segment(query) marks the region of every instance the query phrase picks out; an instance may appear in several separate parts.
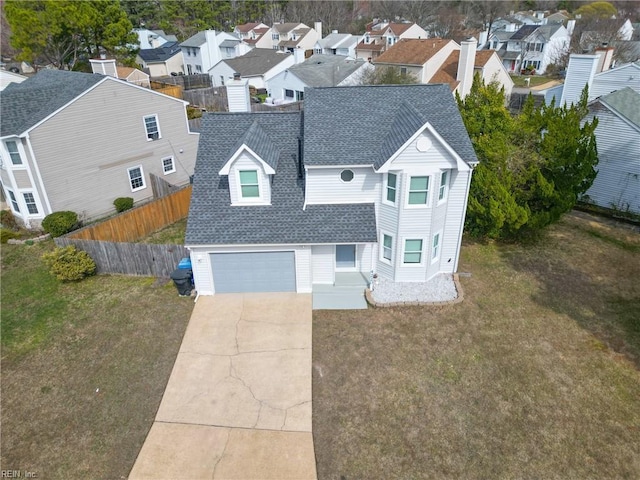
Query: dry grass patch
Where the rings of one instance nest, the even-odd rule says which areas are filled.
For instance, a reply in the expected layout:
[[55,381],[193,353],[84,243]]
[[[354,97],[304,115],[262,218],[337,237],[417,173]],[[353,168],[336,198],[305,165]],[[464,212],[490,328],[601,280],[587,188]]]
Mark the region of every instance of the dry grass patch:
[[638,317],[640,293],[640,238],[636,232],[571,215],[551,229],[547,237],[539,244],[524,246],[466,243],[460,269],[472,273],[472,278],[462,278],[466,301],[459,305],[436,308],[370,309],[366,311],[314,312],[314,438],[320,479],[403,478],[634,478],[640,477],[640,330]]
[[193,307],[193,299],[179,298],[173,284],[162,284],[150,278],[111,276],[92,277],[79,283],[61,284],[51,278],[39,260],[39,254],[52,247],[51,242],[39,245],[2,247],[2,469],[37,472],[38,478],[86,478],[99,479],[126,478],[152,424]]

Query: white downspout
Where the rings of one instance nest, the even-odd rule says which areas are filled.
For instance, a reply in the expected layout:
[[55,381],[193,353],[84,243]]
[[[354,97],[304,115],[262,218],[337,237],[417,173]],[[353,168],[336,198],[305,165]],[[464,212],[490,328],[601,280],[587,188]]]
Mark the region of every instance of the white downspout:
[[466,213],[468,206],[468,200],[470,188],[471,179],[473,174],[474,166],[470,165],[469,175],[468,177],[465,195],[465,199],[464,203],[465,207],[462,213],[461,219],[458,239],[454,266],[453,273],[456,273],[458,270],[459,259],[460,255],[461,245],[464,227],[466,215]]
[[53,213],[43,181],[34,152],[32,146],[29,133],[28,132],[25,136],[27,144],[36,174],[42,195],[41,201],[44,201],[46,208],[48,214]]

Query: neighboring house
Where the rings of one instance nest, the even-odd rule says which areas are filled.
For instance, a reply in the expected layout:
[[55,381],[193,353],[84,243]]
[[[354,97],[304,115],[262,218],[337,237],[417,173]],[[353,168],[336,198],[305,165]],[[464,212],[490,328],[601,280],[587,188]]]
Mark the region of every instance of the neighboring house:
[[142,68],[148,70],[151,77],[158,77],[184,73],[182,50],[177,42],[168,42],[160,47],[152,49],[143,50],[139,50],[137,55],[136,62]]
[[372,68],[371,64],[361,59],[356,59],[334,55],[314,55],[304,62],[293,66],[275,76],[267,83],[268,93],[275,103],[299,101],[303,101],[305,88],[316,87],[346,86],[358,84],[364,72]]
[[206,113],[203,121],[185,243],[190,252],[196,287],[200,295],[231,292],[289,291],[301,293],[310,292],[315,284],[334,284],[343,273],[360,272],[367,280],[374,274],[396,282],[424,282],[439,274],[457,272],[467,200],[473,166],[478,162],[456,104],[447,85],[389,85],[308,89],[303,112],[235,113]]
[[168,35],[162,30],[152,30],[141,28],[137,29],[132,30],[138,37],[138,49],[155,49],[169,42],[177,42],[177,37],[174,35]]
[[593,184],[586,193],[584,199],[601,207],[640,214],[640,93],[627,87],[597,98],[589,104],[589,113],[584,121],[591,121],[594,117],[598,117],[598,125],[595,132],[598,150],[599,163],[596,168],[598,172]]
[[[497,51],[502,60],[505,67],[509,72],[517,72],[528,67],[534,68],[537,74],[544,74],[548,65],[557,61],[569,49],[570,36],[566,28],[560,24],[553,24],[549,25],[524,25],[506,40],[506,45],[502,45]],[[489,38],[489,44],[493,46],[495,38]]]
[[13,84],[0,93],[0,155],[2,159],[0,179],[13,213],[29,227],[36,227],[46,215],[56,211],[67,210],[74,211],[83,219],[95,219],[114,212],[113,201],[119,197],[132,197],[136,203],[153,198],[151,174],[173,185],[187,184],[194,168],[198,135],[189,131],[185,108],[186,102],[108,76],[56,70],[43,70],[21,84]]
[[206,30],[197,33],[185,41],[180,44],[183,54],[184,68],[184,72],[189,75],[206,73],[221,60],[234,58],[249,51],[250,47],[242,43],[240,39],[233,34],[225,32],[217,32],[214,30]]
[[271,36],[271,28],[263,23],[247,23],[245,24],[236,26],[234,29],[234,33],[240,38],[242,42],[251,48],[269,49],[273,49],[273,42]]
[[137,69],[130,67],[116,66],[116,59],[99,58],[99,59],[89,59],[93,73],[104,75],[108,75],[146,88],[150,88],[150,80],[148,74]]
[[358,58],[362,58],[366,60],[373,60],[381,54],[388,48],[394,45],[402,39],[426,39],[429,35],[425,30],[416,24],[407,22],[400,23],[378,22],[375,21],[368,24],[362,39],[358,44],[356,48],[356,54]]
[[[289,52],[294,54],[296,59],[296,63],[301,63],[304,59],[307,51],[311,54],[316,43],[320,35],[315,28],[310,28],[303,24],[289,23],[273,24],[272,30],[273,48],[285,52]],[[316,29],[318,25],[321,32],[321,23],[317,22]]]
[[231,59],[221,61],[209,70],[213,86],[223,86],[229,79],[233,79],[235,74],[239,74],[241,78],[248,80],[250,86],[260,89],[266,88],[268,82],[275,76],[294,65],[294,57],[292,54],[270,49],[260,49],[256,48],[241,56]]
[[625,64],[612,69],[610,67],[613,55],[613,48],[597,49],[594,55],[571,54],[564,84],[540,92],[544,97],[545,101],[548,105],[554,100],[556,105],[562,105],[576,103],[580,98],[581,92],[587,84],[589,88],[589,101],[612,92],[628,87],[640,94],[640,62]]
[[378,67],[387,67],[391,66],[398,68],[400,72],[413,74],[422,83],[448,83],[453,93],[458,92],[463,98],[469,93],[475,72],[479,74],[486,83],[497,81],[505,90],[505,94],[510,95],[513,86],[513,82],[496,53],[488,50],[476,51],[477,42],[474,38],[464,41],[461,46],[452,40],[434,38],[421,40],[412,39],[402,40],[378,57],[373,63]]
[[0,68],[0,91],[5,89],[8,86],[13,83],[21,83],[27,79],[28,77],[6,70]]
[[355,58],[356,56],[356,47],[359,41],[359,38],[353,35],[340,33],[335,29],[332,33],[323,38],[319,39],[314,47],[314,53],[317,54],[336,55],[347,56]]

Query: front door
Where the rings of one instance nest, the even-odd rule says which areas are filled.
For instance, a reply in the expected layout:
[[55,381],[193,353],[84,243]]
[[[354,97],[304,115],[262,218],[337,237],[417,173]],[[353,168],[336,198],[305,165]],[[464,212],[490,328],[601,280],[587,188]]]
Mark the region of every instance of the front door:
[[356,245],[336,245],[335,251],[336,271],[352,271],[356,270]]

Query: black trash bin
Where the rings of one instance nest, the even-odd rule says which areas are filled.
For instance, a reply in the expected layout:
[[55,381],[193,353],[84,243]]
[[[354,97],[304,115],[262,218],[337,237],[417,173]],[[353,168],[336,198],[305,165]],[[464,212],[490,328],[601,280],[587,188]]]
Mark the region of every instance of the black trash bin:
[[189,296],[193,288],[192,277],[192,269],[176,269],[171,273],[170,277],[174,282],[180,296]]

